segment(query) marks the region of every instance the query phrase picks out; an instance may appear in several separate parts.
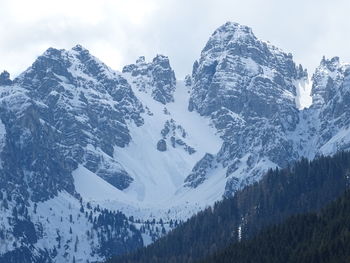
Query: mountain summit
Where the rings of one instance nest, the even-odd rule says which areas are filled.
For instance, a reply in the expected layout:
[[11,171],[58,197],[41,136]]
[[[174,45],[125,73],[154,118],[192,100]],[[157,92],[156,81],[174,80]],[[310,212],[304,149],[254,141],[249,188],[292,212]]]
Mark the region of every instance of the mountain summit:
[[[220,151],[212,161],[211,167],[224,167],[227,180],[226,188],[226,194],[230,194],[241,187],[258,179],[265,172],[268,167],[283,166],[292,159],[299,158],[298,152],[293,149],[292,143],[286,134],[296,129],[299,119],[299,113],[296,107],[296,83],[303,78],[305,73],[301,66],[296,66],[293,61],[292,56],[269,44],[256,38],[249,27],[228,22],[215,31],[202,51],[200,59],[194,63],[192,77],[193,84],[189,106],[189,110],[194,110],[202,115],[210,117],[216,128],[224,141]],[[217,173],[211,169],[200,175],[206,177]]]

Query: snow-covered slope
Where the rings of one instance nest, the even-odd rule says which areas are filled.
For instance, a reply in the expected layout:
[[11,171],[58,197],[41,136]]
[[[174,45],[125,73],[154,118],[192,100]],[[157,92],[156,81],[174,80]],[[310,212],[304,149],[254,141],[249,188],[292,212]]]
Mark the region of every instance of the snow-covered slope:
[[[144,124],[140,127],[134,126],[130,132],[132,139],[131,143],[125,148],[115,148],[115,155],[124,167],[128,167],[127,171],[136,178],[135,181],[127,192],[135,196],[135,200],[158,206],[160,202],[163,202],[173,196],[177,189],[183,184],[185,177],[189,174],[195,163],[207,153],[216,153],[221,145],[220,137],[215,135],[216,130],[212,128],[208,119],[202,118],[197,114],[193,113],[187,114],[187,108],[189,96],[186,87],[179,81],[174,98],[175,102],[170,103],[165,106],[153,100],[149,96],[134,89],[136,95],[148,110],[144,117]],[[167,149],[161,150],[157,149],[157,145],[160,140],[164,140]],[[168,207],[169,203],[164,205]]]
[[[133,91],[145,110],[141,115],[143,119],[143,125],[139,126],[130,123],[128,127],[130,131],[131,141],[126,147],[114,147],[114,157],[123,168],[133,179],[131,185],[126,189],[115,194],[115,198],[109,197],[90,198],[90,200],[108,208],[117,207],[128,215],[144,218],[168,218],[185,219],[195,212],[209,204],[205,193],[199,198],[188,200],[184,197],[179,201],[180,190],[183,186],[185,178],[189,174],[196,163],[207,153],[214,154],[221,148],[222,141],[208,118],[202,117],[197,113],[188,111],[189,95],[189,89],[182,81],[178,81],[173,94],[173,101],[165,105],[155,99],[151,93],[146,92],[152,88],[144,85],[144,89],[138,89],[139,77],[126,72],[123,75],[131,85]],[[82,181],[75,183],[77,191],[82,194],[79,190],[91,182]],[[165,144],[165,149],[158,149],[160,140]],[[215,200],[219,199],[221,194],[217,191],[218,195]],[[187,209],[183,209],[187,203]],[[82,173],[81,169],[78,174]]]

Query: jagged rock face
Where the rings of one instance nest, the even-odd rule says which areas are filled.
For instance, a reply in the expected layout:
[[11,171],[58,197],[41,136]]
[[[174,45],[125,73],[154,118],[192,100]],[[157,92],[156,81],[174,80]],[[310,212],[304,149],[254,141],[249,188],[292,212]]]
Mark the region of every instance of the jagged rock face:
[[[302,110],[296,110],[294,99],[296,95],[295,89],[296,83],[308,75],[301,67],[295,66],[290,55],[285,54],[276,48],[256,39],[249,28],[232,23],[227,23],[215,32],[204,49],[200,60],[194,64],[192,93],[189,108],[210,117],[224,140],[222,148],[212,161],[212,166],[218,162],[225,168],[227,180],[225,190],[225,195],[229,196],[239,189],[259,179],[263,171],[270,167],[278,166],[283,167],[289,162],[296,160],[304,156],[310,158],[323,154],[333,154],[338,151],[350,149],[350,137],[349,133],[350,117],[350,84],[349,79],[350,65],[341,63],[338,57],[327,59],[323,58],[312,78],[312,93],[313,103],[310,108]],[[197,187],[208,178],[207,163],[204,157],[197,165],[205,163],[204,169],[198,169],[201,173],[192,173],[187,177],[185,186]]]
[[213,168],[214,156],[210,154],[207,153],[195,166],[192,170],[191,174],[185,179],[185,186],[195,188],[202,183],[203,183],[206,178],[206,176],[207,172]]
[[341,63],[338,57],[335,57],[330,60],[323,58],[320,64],[312,78],[313,80],[312,92],[313,104],[308,111],[309,115],[317,116],[318,121],[312,121],[312,131],[316,131],[317,137],[315,144],[315,155],[322,154],[330,154],[342,150],[350,149],[350,140],[348,131],[350,123],[350,64]]
[[141,57],[137,60],[135,64],[128,65],[123,68],[123,73],[130,73],[132,80],[136,85],[139,90],[147,93],[149,92],[155,100],[164,104],[175,101],[174,100],[173,94],[175,90],[176,82],[175,74],[170,65],[168,57],[161,55],[157,55],[152,62],[148,63],[145,62],[145,57]]
[[26,193],[28,185],[34,201],[45,200],[54,196],[62,189],[74,194],[74,187],[71,173],[80,163],[119,189],[125,189],[133,180],[123,169],[113,157],[114,147],[125,147],[131,139],[126,122],[132,122],[142,126],[143,120],[140,115],[143,109],[141,104],[134,95],[127,81],[95,58],[79,45],[71,50],[67,51],[50,48],[34,62],[32,66],[13,81],[12,86],[2,87],[1,104],[2,110],[0,115],[6,131],[5,142],[2,148],[2,167],[1,172],[8,175],[1,177],[8,192],[16,191],[14,186],[23,186],[19,192]]
[[[224,107],[236,113],[243,113],[250,116],[271,118],[282,104],[295,105],[294,99],[296,95],[296,91],[292,81],[298,78],[300,73],[294,63],[290,54],[286,54],[274,47],[256,38],[250,28],[233,23],[227,23],[215,31],[207,43],[201,54],[200,60],[194,64],[192,76],[193,82],[193,88],[190,107],[192,107],[203,115],[208,115]],[[278,97],[280,101],[274,101]]]
[[299,120],[298,111],[295,105],[296,89],[294,82],[305,75],[303,69],[295,65],[290,54],[285,53],[275,47],[256,38],[250,28],[234,23],[227,23],[215,31],[207,43],[201,54],[199,61],[194,63],[192,77],[192,90],[189,109],[198,111],[201,115],[210,116],[214,124],[224,139],[224,143],[216,158],[223,166],[228,168],[227,176],[233,176],[236,182],[235,171],[231,166],[245,156],[246,160],[244,173],[253,178],[248,181],[255,181],[262,173],[255,169],[258,163],[264,159],[271,161],[274,165],[283,166],[290,160],[298,157],[298,153],[293,150],[292,142],[285,136],[286,132],[295,130]]
[[189,87],[192,86],[192,79],[190,75],[186,75],[185,78],[184,83],[185,81],[185,86]]
[[347,68],[346,66],[341,65],[338,57],[335,57],[329,60],[323,58],[319,66],[316,70],[312,78],[313,80],[312,95],[313,103],[313,107],[321,107],[327,104],[331,100],[332,100],[344,79],[344,74]]
[[339,118],[338,123],[342,125],[348,125],[349,121],[350,89],[350,64],[345,64],[340,62],[338,57],[335,57],[329,60],[323,59],[320,65],[313,76],[313,82],[312,93],[313,103],[312,107],[322,109],[320,118],[323,120],[333,120]]
[[[116,145],[120,147],[127,145],[130,140],[126,120],[131,120],[140,125],[142,124],[142,119],[139,115],[143,108],[134,95],[126,80],[89,54],[89,52],[78,45],[70,51],[50,49],[42,56],[38,58],[31,68],[25,72],[18,78],[14,82],[30,91],[30,96],[34,99],[40,100],[50,108],[57,108],[57,112],[54,117],[54,127],[68,133],[77,133],[76,125],[81,126],[79,130],[94,129],[98,130],[96,136],[91,136],[81,133],[81,139],[87,143],[92,143],[94,147],[99,147],[107,154],[111,156],[113,153],[112,145]],[[75,124],[68,122],[63,122],[58,115],[63,113],[69,114],[68,118],[74,120]],[[100,138],[100,141],[93,143],[96,137]]]
[[0,107],[0,116],[2,124],[2,138],[0,175],[0,189],[13,199],[19,199],[27,202],[29,198],[34,201],[43,201],[56,195],[59,191],[64,190],[72,194],[75,194],[71,171],[76,168],[76,162],[70,158],[62,155],[58,152],[57,141],[58,137],[56,131],[50,126],[43,123],[40,117],[40,106],[33,101],[26,95],[26,91],[20,87],[0,87],[1,92]]
[[[2,216],[0,222],[0,262],[13,262],[17,259],[30,262],[72,262],[78,246],[82,255],[76,255],[77,260],[86,259],[86,255],[92,260],[101,261],[110,256],[136,249],[143,245],[141,234],[123,214],[104,211],[78,201],[79,195],[76,191],[72,172],[82,165],[119,189],[126,189],[133,180],[114,157],[114,147],[125,147],[131,140],[127,124],[134,123],[137,127],[143,124],[142,112],[143,108],[125,79],[92,56],[82,46],[77,46],[69,51],[50,48],[32,64],[33,65],[12,82],[7,74],[2,74],[0,89],[0,207]],[[78,242],[78,237],[84,239]]]
[[7,85],[11,85],[12,82],[10,78],[10,74],[6,71],[5,71],[1,73],[0,76],[0,85],[4,85],[3,86]]
[[174,119],[170,119],[165,122],[164,127],[161,131],[161,133],[162,139],[158,142],[157,147],[157,149],[161,151],[165,151],[167,147],[166,148],[167,143],[173,147],[173,148],[180,147],[184,149],[190,155],[196,152],[196,150],[185,142],[184,140],[186,139],[187,134],[184,128],[180,125],[176,124],[176,122]]
[[313,85],[312,90],[313,105],[309,109],[298,110],[296,106],[296,88],[299,82],[307,78],[307,72],[300,66],[295,65],[290,54],[286,54],[277,48],[256,38],[250,28],[234,23],[227,23],[214,32],[202,52],[199,61],[194,63],[191,81],[191,96],[189,104],[189,111],[196,111],[202,115],[210,117],[224,141],[220,150],[212,159],[205,155],[185,181],[185,186],[197,188],[213,175],[217,175],[223,171],[213,172],[216,166],[221,166],[226,176],[225,195],[229,196],[239,189],[259,179],[266,169],[277,166],[284,167],[289,163],[304,156],[311,159],[320,154],[333,154],[338,151],[350,149],[350,76],[350,64],[340,63],[338,56],[327,61],[324,57],[312,78]]

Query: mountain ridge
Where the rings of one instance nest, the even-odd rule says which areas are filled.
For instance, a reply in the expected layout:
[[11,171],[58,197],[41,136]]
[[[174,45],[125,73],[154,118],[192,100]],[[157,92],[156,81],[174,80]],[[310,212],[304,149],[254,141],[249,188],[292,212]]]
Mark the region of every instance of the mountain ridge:
[[[79,226],[86,224],[91,229],[102,212],[104,218],[119,217],[109,211],[122,212],[126,220],[99,220],[105,227],[116,222],[120,223],[119,227],[130,230],[132,242],[120,254],[152,242],[174,227],[173,221],[184,220],[224,197],[230,197],[246,186],[260,180],[263,174],[271,168],[282,167],[303,157],[313,158],[323,154],[330,155],[350,148],[349,112],[348,107],[350,100],[349,65],[340,63],[339,59],[323,60],[313,76],[313,97],[316,103],[303,111],[298,108],[297,101],[299,84],[307,80],[307,73],[300,65],[296,65],[291,55],[255,37],[251,29],[236,23],[226,23],[215,31],[205,46],[198,61],[194,62],[192,75],[181,81],[177,80],[168,58],[160,54],[148,63],[142,56],[133,64],[125,66],[122,72],[115,72],[79,44],[69,50],[50,48],[35,60],[34,64],[12,81],[6,71],[0,75],[0,157],[0,191],[12,208],[18,203],[27,207],[29,218],[36,218],[36,233],[42,228],[50,234],[47,238],[57,246],[56,231],[34,214],[34,205],[38,206],[47,223],[63,212],[62,220],[73,227],[72,231],[82,233]],[[58,212],[48,212],[47,206],[57,203],[61,204],[65,200],[71,204],[80,223],[75,226],[69,215],[72,211],[66,206]],[[56,256],[53,247],[40,247],[51,250],[53,261],[66,256],[66,260],[72,260],[73,241],[67,237],[67,251],[61,249]],[[84,246],[84,253],[96,255],[97,248],[107,240],[100,237],[96,239],[92,238]],[[120,237],[114,225],[115,232],[108,234],[112,243]],[[92,210],[91,219],[79,210],[86,211],[88,202]],[[7,230],[7,239],[19,240],[13,236],[13,226]],[[90,257],[98,260],[111,256],[104,253]],[[4,218],[0,223],[0,228],[9,227]],[[10,219],[14,215],[2,204]],[[70,229],[65,228],[63,235],[70,236]],[[77,254],[76,260],[81,259],[84,254]],[[9,250],[17,250],[14,245]]]

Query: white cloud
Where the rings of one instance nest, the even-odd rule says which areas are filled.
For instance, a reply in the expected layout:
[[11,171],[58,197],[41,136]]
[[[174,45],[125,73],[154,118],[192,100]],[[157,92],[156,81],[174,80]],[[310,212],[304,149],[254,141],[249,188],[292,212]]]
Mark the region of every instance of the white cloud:
[[5,69],[16,75],[30,65],[38,55],[50,46],[58,48],[69,48],[79,43],[86,47],[95,55],[112,67],[119,70],[127,63],[132,63],[140,55],[145,55],[149,60],[158,53],[168,55],[179,78],[191,72],[192,65],[211,34],[216,28],[227,21],[235,21],[250,26],[258,37],[267,40],[294,55],[296,61],[306,66],[310,73],[317,66],[322,56],[339,56],[345,61],[350,61],[350,52],[346,51],[350,45],[349,28],[347,14],[350,9],[350,2],[346,0],[311,0],[307,1],[253,0],[238,1],[233,0],[97,0],[0,0],[0,70]]

